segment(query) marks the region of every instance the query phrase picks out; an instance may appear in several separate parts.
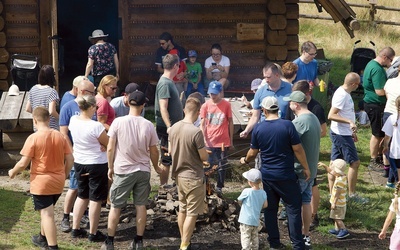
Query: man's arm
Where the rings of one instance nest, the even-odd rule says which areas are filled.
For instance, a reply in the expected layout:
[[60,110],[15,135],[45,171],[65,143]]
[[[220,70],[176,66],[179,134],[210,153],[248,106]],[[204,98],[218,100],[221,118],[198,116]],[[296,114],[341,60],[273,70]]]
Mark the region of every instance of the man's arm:
[[385,90],[383,89],[375,89],[375,93],[379,96],[386,96]]
[[246,156],[241,158],[240,160],[241,164],[246,164],[250,162],[255,159],[259,151],[259,149],[256,149],[250,148],[247,153]]
[[204,148],[198,149],[198,152],[201,160],[203,161],[207,161],[208,160],[208,156],[209,156],[205,147],[202,147]]
[[327,123],[326,122],[320,125],[321,127],[321,137],[322,137],[326,136],[327,132]]
[[108,170],[108,179],[112,180],[113,179],[114,169],[114,159],[115,153],[116,139],[112,137],[110,137],[108,141],[107,148]]
[[74,160],[72,153],[68,153],[70,154],[66,154],[64,158],[65,174],[66,177],[68,177],[71,170],[73,166]]
[[344,118],[339,115],[340,109],[333,107],[331,107],[331,108],[328,115],[328,119],[334,121],[342,123],[346,123],[350,124],[350,128],[354,131],[357,128],[355,123],[349,119]]
[[69,130],[68,127],[69,126],[60,126],[60,131],[64,136],[68,143],[71,148],[73,148],[72,143],[68,135]]
[[252,113],[252,115],[244,131],[241,132],[240,135],[241,138],[246,138],[248,134],[252,131],[254,127],[258,122],[260,118],[261,110],[253,108]]
[[300,144],[292,145],[292,148],[297,159],[304,169],[303,171],[307,182],[310,178],[310,172],[305,152],[301,144],[299,143]]
[[234,128],[233,119],[232,117],[228,119],[229,123],[229,133],[231,146],[233,147],[233,140]]
[[150,155],[150,159],[153,166],[153,167],[157,173],[161,172],[161,171],[158,165],[159,153],[159,152],[156,145],[152,146],[149,147]]
[[116,76],[119,80],[119,62],[118,55],[116,52],[114,55],[114,61],[116,72]]
[[22,157],[8,173],[10,178],[13,179],[16,175],[24,170],[28,165],[31,161],[31,157],[26,156],[22,156]]
[[167,128],[167,129],[171,127],[172,124],[171,123],[169,114],[168,109],[168,103],[169,99],[165,98],[159,100],[160,110],[161,116]]

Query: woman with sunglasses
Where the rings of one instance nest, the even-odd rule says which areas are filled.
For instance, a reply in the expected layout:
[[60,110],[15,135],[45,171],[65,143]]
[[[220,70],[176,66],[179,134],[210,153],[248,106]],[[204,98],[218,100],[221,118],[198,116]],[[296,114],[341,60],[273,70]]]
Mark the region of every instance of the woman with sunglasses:
[[115,118],[115,111],[109,103],[114,96],[117,90],[117,80],[118,80],[115,76],[111,75],[106,75],[101,80],[97,89],[96,102],[98,107],[97,112],[97,120],[104,125],[107,132],[112,122]]
[[[89,241],[95,241],[97,242],[105,240],[105,236],[102,232],[98,231],[98,227],[102,201],[107,198],[107,187],[108,179],[107,175],[108,169],[107,154],[101,148],[107,147],[108,139],[104,126],[97,121],[93,121],[92,118],[97,109],[95,96],[90,95],[76,97],[76,101],[80,110],[80,114],[72,116],[68,128],[71,133],[73,140],[73,148],[74,164],[78,185],[78,197],[75,202],[73,213],[73,224],[71,234],[73,238],[84,237],[88,237]],[[88,236],[86,230],[80,228],[80,222],[84,212],[89,204],[89,210],[90,230]]]

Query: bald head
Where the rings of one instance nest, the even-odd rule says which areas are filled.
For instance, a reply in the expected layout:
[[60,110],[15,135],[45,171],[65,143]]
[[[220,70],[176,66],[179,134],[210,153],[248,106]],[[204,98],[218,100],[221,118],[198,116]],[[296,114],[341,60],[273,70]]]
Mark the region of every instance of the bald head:
[[385,56],[389,56],[387,57],[393,58],[395,55],[395,51],[390,47],[386,47],[384,48],[379,52],[379,56],[383,57]]
[[95,91],[95,88],[92,82],[87,79],[80,81],[77,87],[78,87],[78,96],[89,95],[94,95]]
[[360,77],[357,73],[353,72],[351,72],[347,74],[344,81],[344,85],[349,86],[349,87],[355,84],[357,84],[357,87],[360,82]]

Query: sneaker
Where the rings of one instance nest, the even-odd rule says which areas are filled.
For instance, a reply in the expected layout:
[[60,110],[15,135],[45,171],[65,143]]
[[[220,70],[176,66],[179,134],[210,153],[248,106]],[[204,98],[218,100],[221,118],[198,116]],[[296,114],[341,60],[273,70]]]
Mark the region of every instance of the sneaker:
[[100,250],[114,250],[114,246],[113,242],[109,241],[106,240],[101,246]]
[[353,194],[353,195],[348,197],[349,202],[352,202],[361,204],[365,204],[369,202],[369,199],[367,198],[362,197],[357,194]]
[[43,248],[47,248],[48,246],[47,240],[45,236],[43,236],[40,234],[36,235],[33,235],[31,239],[32,243],[36,246]]
[[387,182],[386,184],[386,188],[389,188],[394,189],[395,188],[395,184],[390,182]]
[[274,247],[270,246],[270,250],[273,250],[286,249],[286,246],[284,244],[280,243],[279,245]]
[[384,172],[384,165],[377,162],[376,159],[371,159],[370,162],[369,166],[368,164],[368,169],[374,171],[380,172]]
[[339,230],[337,230],[334,228],[335,229],[330,229],[328,232],[331,234],[336,236],[337,234],[338,236]]
[[339,232],[336,237],[338,238],[336,239],[343,239],[349,236],[350,235],[347,229],[340,229]]
[[89,220],[88,216],[84,215],[83,215],[80,222],[80,228],[89,228],[90,226]]
[[310,225],[310,230],[312,230],[319,226],[319,221],[318,214],[315,214],[312,219],[312,221]]
[[143,245],[143,241],[142,240],[135,242],[137,241],[133,240],[130,245],[129,250],[142,250],[144,249]]
[[185,248],[181,248],[178,250],[191,250],[191,243],[189,243],[189,245]]
[[286,220],[287,218],[286,208],[285,207],[283,208],[282,209],[278,217],[279,220]]
[[84,229],[72,229],[71,234],[72,237],[75,238],[82,237],[86,237],[87,235],[87,231]]
[[63,219],[61,223],[61,231],[65,233],[67,233],[71,231],[71,228],[69,219]]
[[309,249],[311,248],[311,240],[310,236],[304,235],[303,239],[305,243],[305,247]]
[[94,242],[100,242],[104,241],[107,237],[102,232],[98,230],[96,233],[97,234],[89,234],[88,239],[89,241]]

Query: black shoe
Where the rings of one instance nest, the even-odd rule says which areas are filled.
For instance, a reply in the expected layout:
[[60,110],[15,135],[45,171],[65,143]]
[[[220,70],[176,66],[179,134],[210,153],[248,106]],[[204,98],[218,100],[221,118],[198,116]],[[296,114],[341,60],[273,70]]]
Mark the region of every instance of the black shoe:
[[94,242],[100,242],[105,241],[105,240],[107,237],[102,232],[98,230],[96,233],[97,234],[89,234],[88,239],[89,241]]
[[43,248],[47,248],[48,246],[47,240],[45,236],[43,236],[40,234],[38,235],[33,235],[31,239],[32,243],[36,246]]
[[86,237],[87,235],[87,231],[84,229],[72,229],[71,234],[72,237],[75,238],[82,237]]
[[67,233],[71,231],[71,228],[69,219],[63,219],[61,222],[61,231],[65,233]]
[[312,221],[310,225],[310,230],[312,230],[319,226],[319,221],[318,214],[315,214],[313,217]]
[[129,248],[129,250],[142,250],[144,249],[143,245],[143,241],[141,240],[135,241],[137,240],[133,240],[130,245]]
[[385,178],[388,178],[389,176],[389,168],[388,170],[384,169],[384,173],[381,175]]
[[274,246],[270,246],[270,250],[287,249],[285,248],[287,247],[283,244],[281,243],[277,246],[272,247]]

